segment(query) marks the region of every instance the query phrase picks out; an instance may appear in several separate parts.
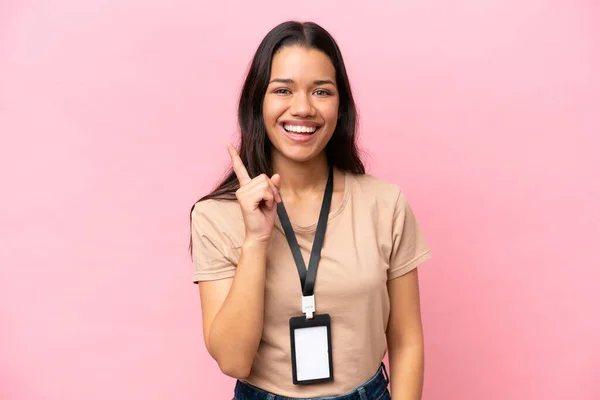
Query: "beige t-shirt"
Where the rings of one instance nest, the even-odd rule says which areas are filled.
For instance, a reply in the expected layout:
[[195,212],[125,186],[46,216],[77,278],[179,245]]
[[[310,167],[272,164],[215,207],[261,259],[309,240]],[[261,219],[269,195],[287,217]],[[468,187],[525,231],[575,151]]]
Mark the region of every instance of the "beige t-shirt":
[[[275,223],[267,256],[264,321],[263,335],[247,382],[269,392],[288,397],[318,397],[344,394],[354,389],[375,374],[386,352],[386,331],[390,309],[386,281],[407,273],[429,258],[430,252],[407,200],[397,186],[369,175],[358,175],[344,173],[345,185],[343,199],[339,206],[331,210],[317,274],[314,293],[317,313],[328,313],[331,318],[332,349],[334,381],[310,385],[294,385],[292,379],[289,318],[301,315],[301,287],[296,265],[278,217]],[[234,277],[244,238],[244,222],[237,201],[206,200],[197,204],[192,214],[194,282]],[[291,221],[306,264],[310,257],[316,225],[300,226]]]

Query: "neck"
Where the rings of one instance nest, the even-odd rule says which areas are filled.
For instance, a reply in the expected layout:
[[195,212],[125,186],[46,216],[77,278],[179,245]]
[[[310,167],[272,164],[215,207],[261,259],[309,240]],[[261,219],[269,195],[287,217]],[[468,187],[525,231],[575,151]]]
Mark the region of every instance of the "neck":
[[328,179],[329,168],[326,157],[325,152],[323,152],[317,157],[305,162],[297,162],[286,158],[274,151],[273,156],[273,171],[281,176],[281,189],[282,194],[301,195],[310,192],[317,191],[321,192],[324,188]]

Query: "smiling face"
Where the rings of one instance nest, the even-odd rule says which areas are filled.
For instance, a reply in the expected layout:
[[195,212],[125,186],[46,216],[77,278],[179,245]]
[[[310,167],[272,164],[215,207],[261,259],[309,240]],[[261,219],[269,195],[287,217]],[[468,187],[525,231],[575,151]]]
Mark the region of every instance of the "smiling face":
[[327,55],[321,51],[298,46],[288,46],[281,49],[273,56],[269,84],[263,101],[263,117],[268,137],[273,146],[274,157],[282,156],[297,162],[306,162],[322,154],[325,147],[335,131],[338,118],[339,98],[337,88],[335,69]]

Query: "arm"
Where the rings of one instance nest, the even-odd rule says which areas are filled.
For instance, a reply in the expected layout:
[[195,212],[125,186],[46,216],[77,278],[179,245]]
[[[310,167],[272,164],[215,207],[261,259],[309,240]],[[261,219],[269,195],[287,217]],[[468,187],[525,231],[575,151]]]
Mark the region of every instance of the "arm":
[[391,307],[390,316],[387,331],[388,355],[389,353],[391,392],[394,400],[421,400],[424,376],[424,345],[420,309],[420,301],[417,268],[400,277],[388,281],[388,289]]
[[[243,215],[245,230],[245,239],[234,277],[217,281],[199,283],[203,320],[203,333],[207,350],[217,362],[222,372],[234,378],[243,379],[249,375],[262,335],[264,316],[264,300],[267,251],[277,211],[276,204],[282,201],[279,193],[280,177],[277,173],[270,178],[263,174],[251,179],[238,153],[232,145],[228,144],[228,150],[232,160],[233,169],[241,187],[235,193]],[[204,263],[204,257],[200,254],[198,263]]]
[[245,242],[242,248],[242,252],[234,278],[213,281],[199,282],[199,286],[202,308],[204,340],[208,351],[217,362],[222,372],[227,375],[241,380],[248,376],[260,341],[263,327],[265,278],[267,243],[259,242]]

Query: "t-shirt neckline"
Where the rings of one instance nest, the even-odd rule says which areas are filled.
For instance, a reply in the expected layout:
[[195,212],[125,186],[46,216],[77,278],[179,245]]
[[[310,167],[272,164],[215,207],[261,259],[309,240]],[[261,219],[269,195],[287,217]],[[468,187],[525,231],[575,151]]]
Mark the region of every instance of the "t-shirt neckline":
[[[328,223],[343,211],[347,202],[349,195],[349,174],[345,171],[341,170],[343,175],[344,183],[344,190],[343,197],[341,202],[334,210],[330,210],[328,221]],[[309,225],[304,226],[290,221],[293,229],[296,232],[308,233],[316,230],[318,222],[315,222]],[[276,221],[276,225],[280,231],[283,231],[279,218],[277,216]]]

